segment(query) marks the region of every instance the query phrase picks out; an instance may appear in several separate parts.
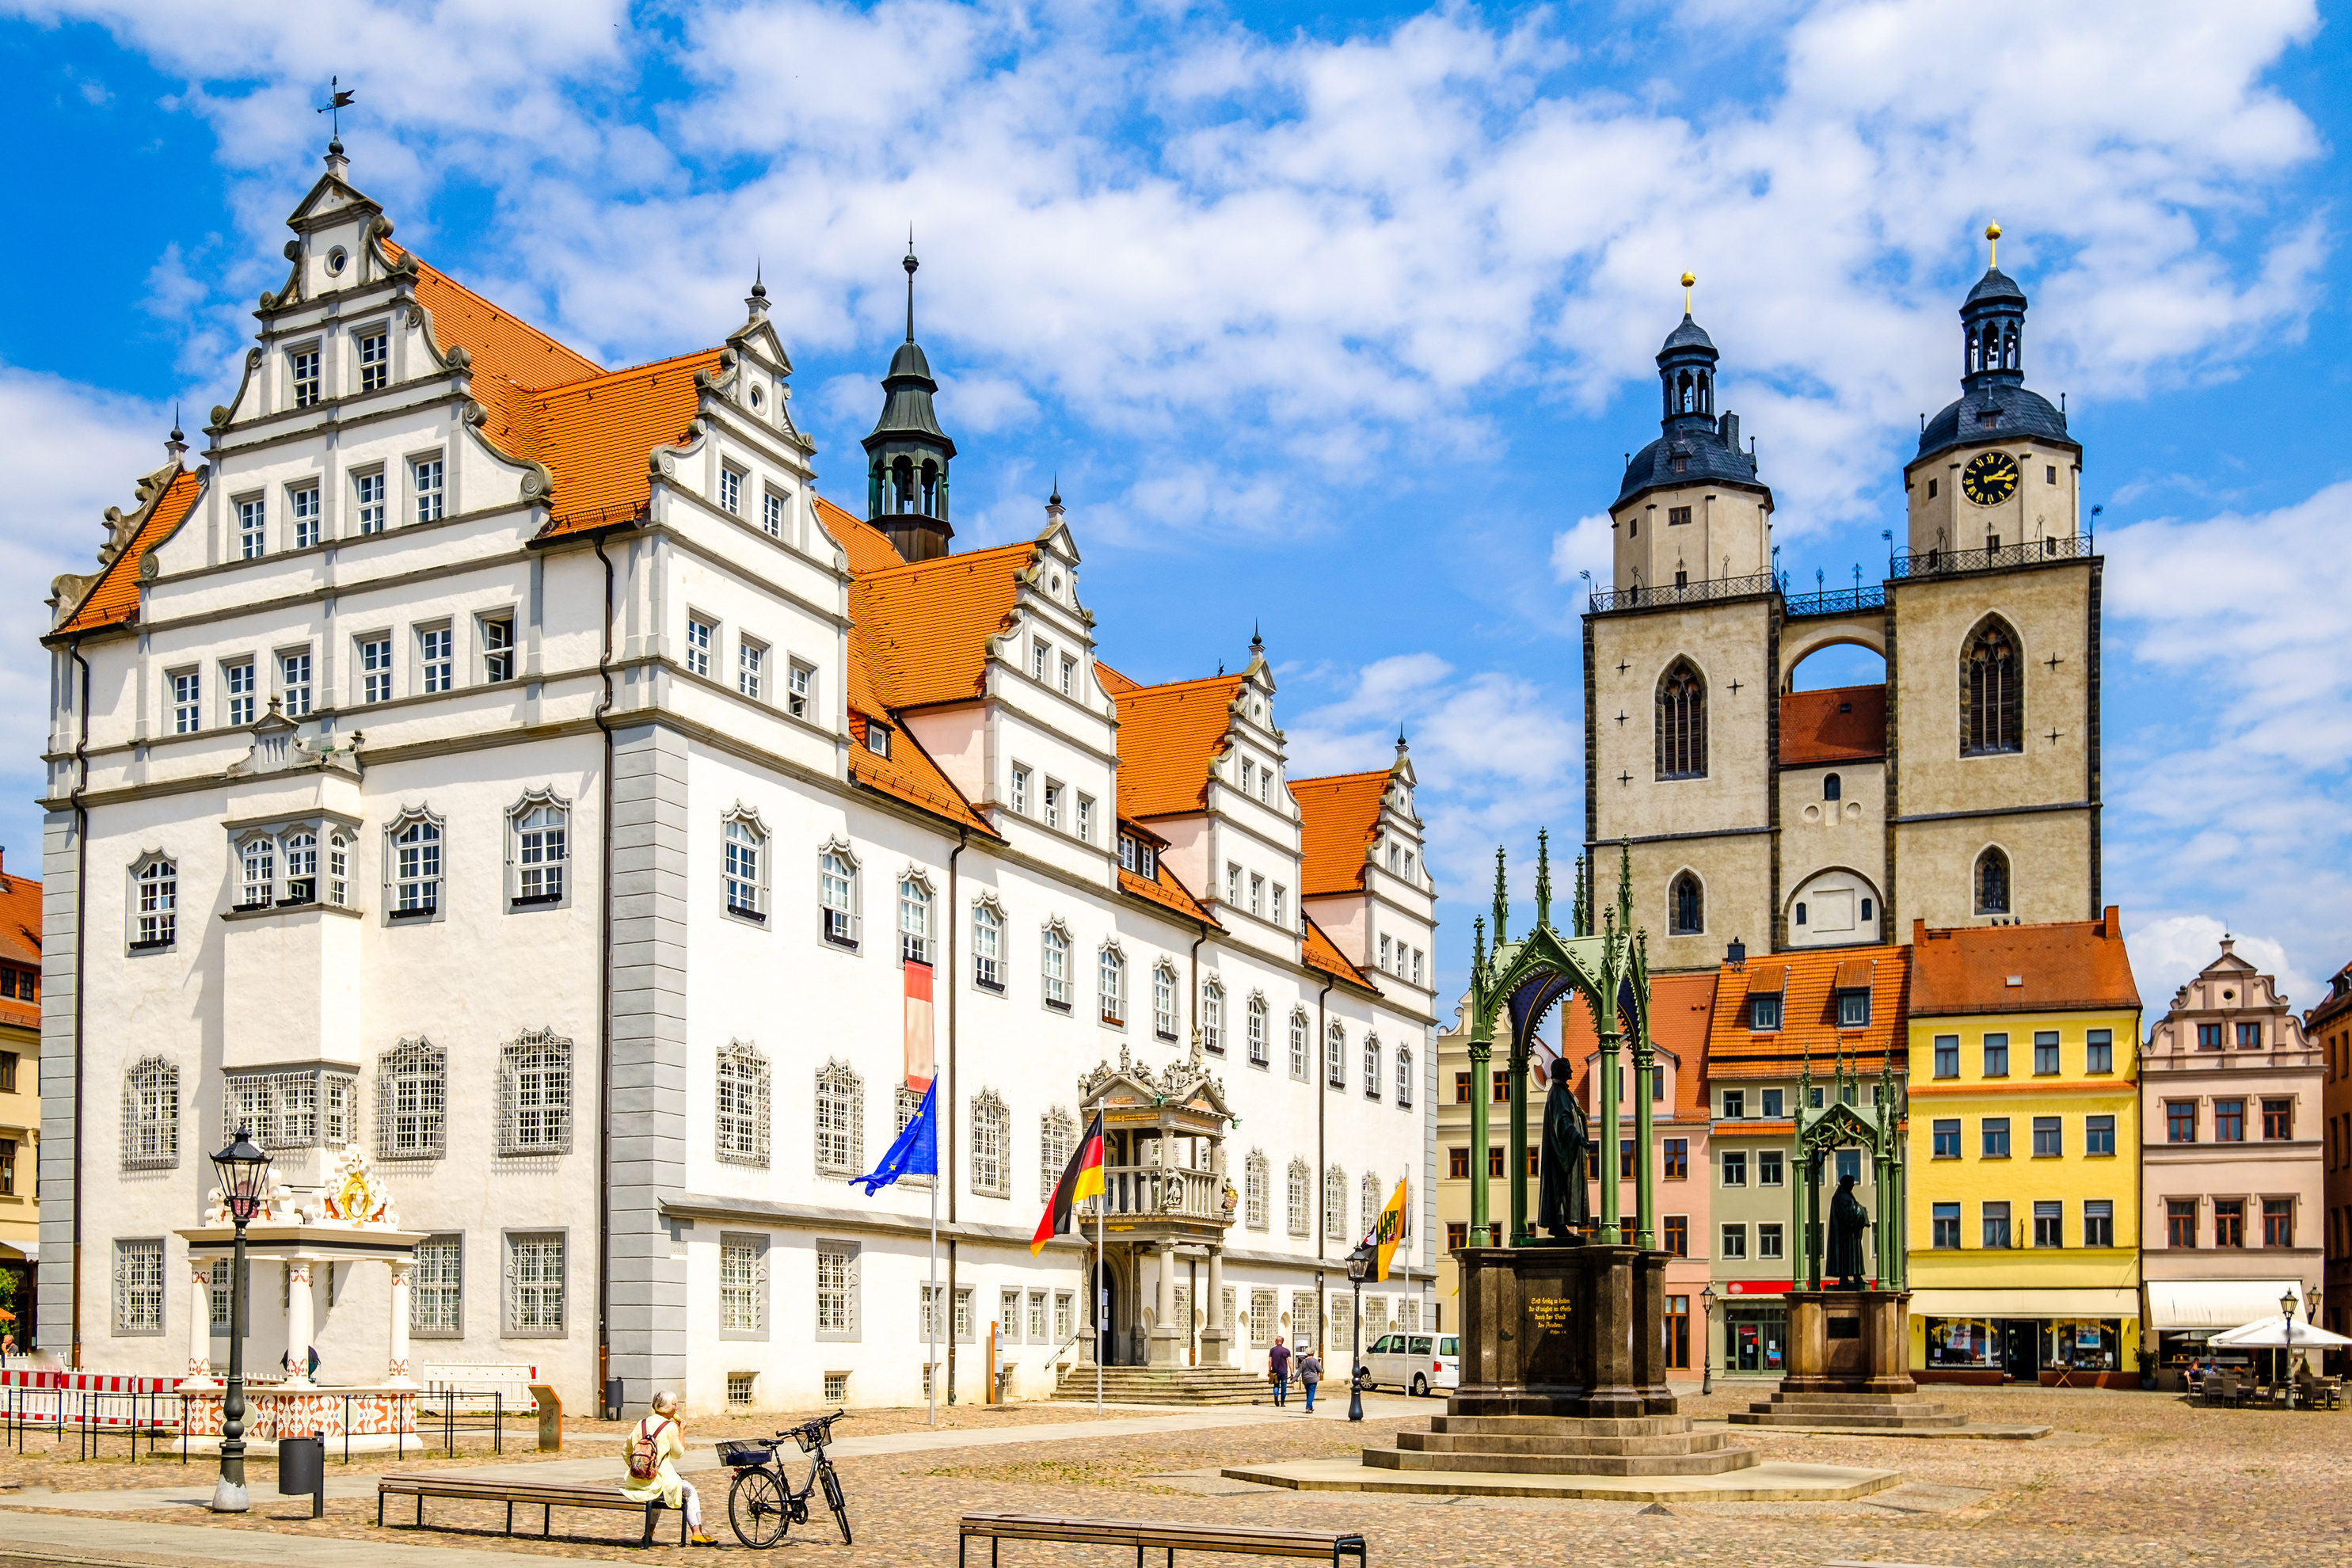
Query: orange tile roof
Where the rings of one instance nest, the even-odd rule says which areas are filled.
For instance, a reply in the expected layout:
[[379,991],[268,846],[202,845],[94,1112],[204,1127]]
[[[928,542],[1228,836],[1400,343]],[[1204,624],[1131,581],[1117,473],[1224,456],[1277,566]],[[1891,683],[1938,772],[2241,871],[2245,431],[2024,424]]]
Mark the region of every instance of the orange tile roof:
[[1930,930],[1920,921],[1913,923],[1914,970],[1908,1009],[1916,1016],[2087,1009],[2138,1008],[2140,1002],[2121,929],[2119,907],[2108,906],[2100,921]]
[[552,518],[544,533],[552,537],[641,514],[650,497],[649,456],[658,446],[686,446],[698,405],[695,373],[718,371],[720,350],[712,349],[571,383],[530,395],[521,414],[530,422],[491,437],[512,455],[541,462],[553,479]]
[[[415,298],[430,318],[434,340],[443,351],[463,345],[473,360],[473,375],[501,380],[522,389],[541,389],[605,374],[602,366],[467,289],[418,258]],[[409,253],[388,240],[379,242],[385,256],[394,262]]]
[[1780,697],[1780,762],[1785,767],[1879,759],[1885,755],[1886,693],[1885,686],[1858,686],[1786,694]]
[[[1710,1023],[1706,1071],[1710,1078],[1781,1078],[1794,1075],[1808,1059],[1816,1077],[1828,1077],[1840,1057],[1865,1074],[1875,1074],[1891,1051],[1898,1066],[1906,1058],[1912,949],[1898,945],[1783,952],[1740,968],[1726,963],[1716,977],[1717,1004]],[[1855,979],[1857,965],[1867,965],[1871,995],[1870,1024],[1858,1029],[1837,1026],[1837,991],[1841,973]],[[1783,972],[1782,1026],[1778,1031],[1750,1031],[1748,996],[1774,990],[1769,972]]]
[[[1650,1037],[1662,1052],[1671,1053],[1675,1063],[1673,1118],[1679,1121],[1704,1121],[1710,1111],[1706,1082],[1706,1044],[1716,997],[1716,978],[1711,973],[1652,977]],[[1600,1044],[1590,1010],[1580,995],[1571,994],[1559,1006],[1562,1044],[1574,1066],[1573,1088],[1591,1105],[1589,1080]],[[1622,1059],[1630,1067],[1630,1049]],[[1628,1131],[1630,1135],[1631,1110],[1628,1106]]]
[[1122,868],[1118,873],[1118,884],[1123,890],[1174,910],[1188,920],[1202,921],[1213,928],[1222,929],[1221,923],[1200,904],[1162,860],[1154,858],[1155,879],[1147,879],[1138,874]]
[[1291,781],[1289,789],[1300,810],[1304,896],[1358,891],[1362,886],[1368,848],[1378,825],[1388,772],[1376,772]]
[[891,723],[888,758],[875,753],[867,745],[868,727],[875,720],[866,712],[853,710],[849,718],[853,742],[849,751],[849,773],[854,783],[898,798],[993,839],[999,837],[979,816],[909,731]]
[[1024,542],[858,574],[853,578],[850,605],[878,698],[893,709],[976,700],[982,694],[989,639],[1004,629],[1012,615],[1017,593],[1016,576],[1034,560],[1034,543]]
[[1108,665],[1097,656],[1094,663],[1097,679],[1107,692],[1115,699],[1139,689],[1139,683]]
[[1306,921],[1306,939],[1302,946],[1302,959],[1307,967],[1326,972],[1374,995],[1381,994],[1366,974],[1349,962],[1318,923],[1309,917]]
[[145,517],[139,519],[130,540],[101,570],[58,633],[71,634],[129,622],[135,618],[139,599],[138,563],[142,555],[166,539],[192,511],[203,488],[194,470],[178,470],[148,500]]
[[1232,704],[1245,677],[1230,675],[1133,689],[1118,698],[1120,814],[1139,819],[1203,809],[1210,763],[1223,751]]
[[852,574],[862,574],[884,570],[907,563],[884,533],[837,505],[820,496],[814,501],[821,523],[844,550]]
[[[0,874],[0,957],[37,970],[42,963],[42,884],[37,880],[11,874]],[[38,1022],[37,1003],[18,1004]],[[10,999],[0,998],[0,1005]]]

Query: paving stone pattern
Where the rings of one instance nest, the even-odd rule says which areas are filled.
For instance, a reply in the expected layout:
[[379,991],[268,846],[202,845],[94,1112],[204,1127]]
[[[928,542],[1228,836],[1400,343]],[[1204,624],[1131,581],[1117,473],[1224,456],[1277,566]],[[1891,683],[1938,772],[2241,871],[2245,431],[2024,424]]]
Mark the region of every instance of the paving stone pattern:
[[[1937,1390],[1973,1422],[2048,1424],[2054,1435],[2039,1442],[1975,1443],[1742,1431],[1774,1460],[1898,1469],[1904,1485],[1855,1502],[1801,1504],[1622,1504],[1300,1493],[1218,1484],[1222,1466],[1342,1455],[1424,1420],[1430,1405],[1349,1427],[1339,1411],[1231,1426],[1087,1433],[1041,1428],[1034,1442],[990,1434],[987,1446],[850,1456],[840,1464],[860,1542],[845,1549],[824,1514],[793,1535],[781,1563],[854,1565],[953,1563],[956,1517],[975,1509],[1362,1530],[1375,1563],[1438,1565],[1596,1560],[1765,1568],[1849,1563],[1979,1568],[2221,1564],[2291,1568],[2352,1561],[2352,1413],[2201,1410],[2168,1395],[2117,1392]],[[437,1502],[427,1516],[481,1532],[376,1531],[372,1499],[331,1499],[326,1520],[288,1519],[304,1507],[255,1486],[256,1513],[220,1521],[185,1506],[112,1516],[197,1524],[222,1533],[221,1558],[239,1556],[236,1532],[467,1547],[509,1554],[659,1563],[698,1555],[672,1546],[627,1551],[635,1529],[618,1515],[574,1514],[575,1537],[546,1543],[498,1537],[499,1510]],[[1113,1567],[1104,1550],[1023,1543],[1006,1550],[1007,1568]],[[1749,1387],[1686,1403],[1690,1414],[1718,1418],[1758,1396]],[[724,1473],[697,1474],[723,1541]],[[156,1485],[152,1466],[129,1484]],[[26,1495],[8,1511],[41,1505]]]

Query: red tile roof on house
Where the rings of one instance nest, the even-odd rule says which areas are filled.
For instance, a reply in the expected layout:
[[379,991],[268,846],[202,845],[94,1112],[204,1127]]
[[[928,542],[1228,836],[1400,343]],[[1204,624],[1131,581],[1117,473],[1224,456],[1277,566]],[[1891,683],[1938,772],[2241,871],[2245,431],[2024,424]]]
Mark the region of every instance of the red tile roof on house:
[[1139,684],[1107,664],[1097,656],[1095,661],[1095,668],[1097,680],[1108,694],[1116,699],[1139,689]]
[[1135,688],[1118,699],[1120,814],[1142,820],[1204,809],[1210,764],[1225,748],[1231,706],[1245,677],[1234,675]]
[[1307,967],[1327,973],[1371,994],[1381,994],[1376,984],[1370,982],[1367,973],[1350,963],[1318,923],[1310,918],[1306,919],[1305,941],[1302,945],[1302,960]]
[[[1890,1052],[1898,1065],[1906,1058],[1912,950],[1897,945],[1783,952],[1740,966],[1725,963],[1714,978],[1717,1000],[1710,1024],[1706,1071],[1710,1078],[1784,1078],[1797,1073],[1808,1060],[1816,1077],[1828,1077],[1841,1058],[1865,1075],[1874,1075]],[[1869,1023],[1856,1029],[1839,1026],[1838,994],[1843,985],[1870,989]],[[1781,1025],[1777,1030],[1750,1030],[1748,997],[1778,991],[1781,998]]]
[[[1706,1120],[1709,1110],[1706,1065],[1708,1033],[1716,998],[1716,976],[1704,973],[1652,977],[1650,1030],[1653,1045],[1673,1058],[1674,1119],[1682,1121]],[[1591,1095],[1591,1078],[1600,1045],[1590,1009],[1580,995],[1572,994],[1559,1005],[1559,1029],[1574,1072],[1572,1086],[1589,1107],[1598,1103]],[[1624,1042],[1620,1062],[1631,1068],[1631,1040]],[[1624,1109],[1630,1136],[1633,1108],[1629,1101]]]
[[1119,887],[1127,892],[1173,910],[1186,919],[1202,922],[1214,929],[1223,929],[1221,924],[1195,898],[1161,859],[1154,858],[1155,879],[1148,879],[1137,873],[1121,868],[1118,874]]
[[[130,540],[101,569],[56,635],[80,633],[135,620],[139,601],[138,568],[141,558],[174,531],[192,511],[204,487],[194,471],[173,468],[161,484],[145,494],[143,516],[133,510]],[[142,489],[158,477],[150,475]]]
[[1880,759],[1885,755],[1886,693],[1885,686],[1860,686],[1785,694],[1780,699],[1780,762],[1785,767]]
[[907,563],[885,533],[821,496],[814,501],[820,520],[829,534],[842,546],[852,574],[872,573]]
[[1384,791],[1391,774],[1384,771],[1291,781],[1289,788],[1300,809],[1303,893],[1308,896],[1358,891],[1362,887],[1368,848],[1377,830]]
[[[42,883],[19,876],[0,874],[0,959],[30,972],[21,977],[29,981],[41,969]],[[0,996],[0,1023],[37,1031],[41,1022],[37,980],[32,996]]]
[[1937,929],[1914,921],[1910,1012],[1916,1016],[1953,1016],[1995,1013],[2137,1008],[2141,1005],[2121,928],[2119,907],[2108,906],[2099,921]]
[[851,589],[851,609],[878,695],[892,709],[974,701],[982,696],[990,639],[1004,630],[1011,621],[1018,590],[1017,577],[1034,560],[1037,546],[1023,542],[856,574]]

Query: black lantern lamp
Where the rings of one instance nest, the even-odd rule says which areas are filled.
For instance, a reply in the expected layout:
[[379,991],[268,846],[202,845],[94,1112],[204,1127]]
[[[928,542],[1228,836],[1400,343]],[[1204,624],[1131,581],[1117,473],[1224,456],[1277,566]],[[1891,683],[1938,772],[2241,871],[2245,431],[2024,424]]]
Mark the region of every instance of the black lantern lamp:
[[1702,1323],[1703,1371],[1701,1394],[1705,1396],[1711,1394],[1711,1370],[1712,1315],[1717,1298],[1711,1281],[1704,1286],[1701,1294],[1703,1317]]
[[1361,1338],[1363,1323],[1361,1310],[1361,1289],[1377,1261],[1377,1252],[1372,1243],[1368,1240],[1360,1244],[1348,1256],[1345,1264],[1353,1287],[1354,1309],[1350,1328],[1351,1360],[1350,1397],[1348,1420],[1360,1423],[1363,1418],[1361,1394],[1366,1369],[1362,1358]]
[[230,1360],[224,1403],[219,1476],[211,1507],[215,1512],[246,1512],[248,1498],[245,1471],[243,1348],[247,1324],[246,1228],[260,1211],[270,1163],[268,1155],[250,1142],[249,1128],[240,1127],[230,1145],[213,1157],[225,1205],[235,1228],[231,1279]]

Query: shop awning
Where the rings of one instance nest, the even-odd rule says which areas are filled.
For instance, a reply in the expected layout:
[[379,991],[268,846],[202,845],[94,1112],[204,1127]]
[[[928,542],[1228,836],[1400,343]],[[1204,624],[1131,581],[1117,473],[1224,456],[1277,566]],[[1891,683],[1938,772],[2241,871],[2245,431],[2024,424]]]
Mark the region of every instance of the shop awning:
[[0,1260],[37,1263],[38,1259],[38,1247],[37,1241],[13,1242],[0,1241]]
[[[2110,1288],[1991,1289],[1922,1289],[1914,1290],[1909,1310],[1913,1316],[1945,1318],[2045,1319],[2057,1318],[2137,1319],[2141,1310],[2137,1290],[2130,1287]],[[2270,1304],[2275,1311],[2276,1290]]]
[[2242,1280],[2147,1281],[2147,1327],[2158,1331],[2220,1331],[2280,1316],[2278,1302],[2284,1295],[2303,1299],[2305,1288],[2300,1279]]

